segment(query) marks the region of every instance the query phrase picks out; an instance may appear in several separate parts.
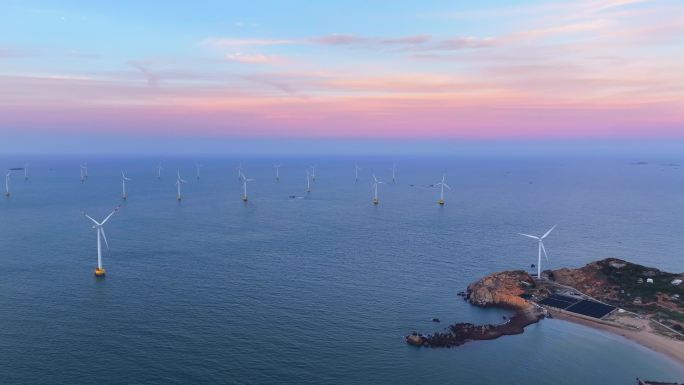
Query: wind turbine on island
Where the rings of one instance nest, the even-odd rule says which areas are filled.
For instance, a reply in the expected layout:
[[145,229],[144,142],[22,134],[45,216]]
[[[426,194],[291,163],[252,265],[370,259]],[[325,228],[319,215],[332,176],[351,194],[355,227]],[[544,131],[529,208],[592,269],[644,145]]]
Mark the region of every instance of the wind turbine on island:
[[118,211],[119,207],[117,206],[111,213],[100,222],[97,221],[91,217],[85,212],[82,212],[82,214],[93,222],[92,228],[96,229],[97,235],[97,267],[95,271],[95,276],[100,277],[105,277],[105,270],[102,265],[102,253],[101,242],[103,239],[105,244],[108,250],[109,248],[107,240],[103,227],[106,222]]
[[308,169],[305,170],[306,174],[306,181],[307,185],[306,190],[307,193],[310,193],[311,189],[310,182],[310,177],[311,177],[310,173]]
[[276,165],[274,165],[274,167],[276,171],[276,181],[280,181],[279,173],[280,167],[283,165],[278,164]]
[[241,178],[243,186],[243,196],[242,198],[243,202],[247,202],[248,201],[247,186],[248,182],[251,182],[255,180],[247,178],[244,174],[241,174]]
[[518,233],[520,235],[537,240],[538,242],[538,253],[537,274],[537,278],[541,280],[541,259],[542,251],[548,263],[548,255],[543,244],[543,240],[555,229],[557,225],[555,225],[544,234],[540,237],[528,234]]
[[157,169],[157,178],[160,179],[161,179],[162,164],[163,163],[159,162],[156,169]]
[[7,171],[7,172],[5,175],[5,196],[9,198],[11,194],[10,191],[10,183],[11,171]]
[[121,170],[122,190],[122,199],[125,200],[127,199],[127,186],[126,182],[128,181],[132,181],[133,180],[125,176],[125,174],[123,170]]
[[444,189],[445,187],[451,191],[451,187],[446,183],[446,176],[444,173],[441,182],[435,184],[435,186],[439,186],[440,188],[440,200],[439,198],[438,203],[439,205],[443,205],[445,204],[444,195]]
[[379,181],[376,177],[374,173],[373,176],[374,181],[373,183],[374,197],[372,201],[373,204],[375,205],[379,204],[378,191],[378,186],[379,184],[383,184],[386,182]]
[[186,181],[181,178],[179,170],[178,169],[177,175],[177,179],[176,183],[177,187],[177,201],[179,201],[179,203],[182,199],[181,188],[181,184],[186,183],[188,182]]

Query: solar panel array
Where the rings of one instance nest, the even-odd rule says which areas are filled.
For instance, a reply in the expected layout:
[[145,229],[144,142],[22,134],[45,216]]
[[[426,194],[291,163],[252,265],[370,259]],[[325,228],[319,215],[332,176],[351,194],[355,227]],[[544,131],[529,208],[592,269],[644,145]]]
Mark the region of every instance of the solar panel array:
[[555,294],[539,302],[540,304],[568,311],[587,316],[600,319],[615,309],[616,307],[589,300],[579,299],[572,297]]

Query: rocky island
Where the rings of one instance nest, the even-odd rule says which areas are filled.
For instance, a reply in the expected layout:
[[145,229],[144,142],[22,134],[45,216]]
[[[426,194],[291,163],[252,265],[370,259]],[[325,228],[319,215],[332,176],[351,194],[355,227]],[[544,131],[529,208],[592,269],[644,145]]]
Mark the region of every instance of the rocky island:
[[554,317],[583,324],[622,335],[684,363],[684,285],[682,281],[684,273],[671,273],[613,258],[609,258],[588,264],[578,269],[545,270],[541,279],[534,278],[525,271],[507,271],[491,274],[471,284],[460,295],[473,306],[502,308],[513,310],[515,314],[500,324],[477,325],[470,323],[454,323],[442,331],[429,334],[414,332],[406,337],[406,342],[412,345],[428,347],[456,347],[469,341],[494,339],[503,336],[523,333],[526,326],[538,322],[546,317]]

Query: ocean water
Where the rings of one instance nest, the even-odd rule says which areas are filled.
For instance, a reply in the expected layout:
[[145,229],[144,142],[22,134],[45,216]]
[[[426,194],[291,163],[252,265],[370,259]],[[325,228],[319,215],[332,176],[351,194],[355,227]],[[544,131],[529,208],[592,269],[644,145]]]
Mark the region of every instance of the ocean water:
[[[31,163],[29,179],[13,175],[11,199],[0,199],[0,384],[273,384],[632,384],[635,377],[684,381],[684,368],[666,357],[611,334],[552,318],[526,328],[525,334],[469,344],[453,349],[419,349],[405,345],[402,337],[411,331],[432,332],[457,321],[498,322],[506,311],[474,308],[455,295],[475,279],[498,270],[528,268],[536,259],[536,244],[516,232],[539,234],[558,224],[546,243],[551,259],[543,268],[577,267],[596,259],[613,256],[673,271],[684,271],[681,240],[684,229],[684,170],[672,159],[522,157],[273,159],[242,158],[247,176],[256,180],[249,185],[250,202],[243,204],[236,168],[239,159],[163,159],[163,177],[158,181],[155,168],[159,159],[133,158],[0,158],[2,169]],[[101,281],[92,275],[96,262],[96,235],[81,209],[100,219],[119,203],[122,209],[105,226],[111,249],[103,257],[108,276]],[[438,191],[428,185],[437,182],[446,171],[450,186],[444,207],[437,206]],[[305,167],[318,165],[312,192],[303,199],[289,199],[290,195],[305,196]],[[371,172],[388,183],[380,186],[380,206],[371,205]],[[120,169],[131,177],[128,202],[120,201]],[[175,198],[175,175],[177,168],[186,180],[180,205]],[[79,183],[79,162],[88,160],[89,180]],[[273,163],[282,163],[281,182],[275,182]],[[397,183],[389,182],[391,163],[397,163]],[[359,183],[353,181],[354,161],[362,167]],[[200,180],[195,179],[194,162],[203,163]]]

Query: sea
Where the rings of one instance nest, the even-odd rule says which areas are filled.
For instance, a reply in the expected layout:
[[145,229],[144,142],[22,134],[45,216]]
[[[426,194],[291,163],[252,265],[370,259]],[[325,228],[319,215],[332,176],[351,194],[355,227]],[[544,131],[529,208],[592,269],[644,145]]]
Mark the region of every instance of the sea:
[[[12,172],[9,198],[0,198],[0,384],[568,384],[632,385],[637,377],[661,381],[684,381],[684,367],[669,358],[618,336],[562,320],[547,319],[526,328],[523,334],[446,349],[415,348],[406,344],[403,337],[414,331],[429,333],[442,330],[453,322],[498,323],[508,311],[472,307],[456,294],[487,273],[511,269],[531,269],[537,258],[537,243],[517,233],[542,234],[557,224],[545,243],[549,256],[542,268],[578,267],[600,258],[615,257],[673,272],[684,272],[684,159],[570,156],[354,157],[250,157],[0,156],[1,169],[29,166],[27,181],[20,170]],[[102,249],[106,278],[96,278],[96,232],[82,211],[100,220],[118,206],[119,210],[105,226],[109,249]],[[445,192],[446,205],[438,206],[439,191],[435,186],[444,174],[451,189]],[[248,201],[243,203],[238,168],[241,163],[248,182]],[[380,180],[378,205],[371,204],[373,173]],[[121,199],[121,170],[130,178],[127,201]],[[310,194],[306,191],[306,171],[316,166]],[[182,201],[176,201],[176,173],[182,175]],[[87,161],[88,179],[81,184],[79,165]],[[281,164],[279,182],[275,177],[275,164]],[[354,164],[360,167],[358,182],[354,178]],[[157,178],[157,163],[163,166],[161,178]]]

